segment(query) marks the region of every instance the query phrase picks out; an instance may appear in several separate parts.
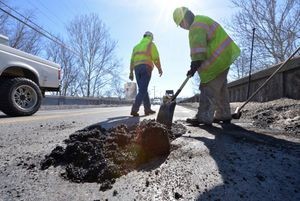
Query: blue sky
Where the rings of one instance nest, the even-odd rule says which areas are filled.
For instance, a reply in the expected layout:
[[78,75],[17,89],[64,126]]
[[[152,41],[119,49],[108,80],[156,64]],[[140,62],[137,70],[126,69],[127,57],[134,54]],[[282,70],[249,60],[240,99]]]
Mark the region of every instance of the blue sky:
[[[93,13],[97,13],[106,25],[111,35],[111,38],[118,43],[116,54],[122,61],[122,76],[127,82],[128,80],[130,58],[133,46],[141,40],[144,31],[151,31],[154,35],[154,41],[159,51],[163,70],[163,76],[159,77],[157,69],[154,69],[150,83],[149,91],[152,98],[155,89],[155,96],[163,96],[165,89],[170,89],[177,90],[185,78],[190,63],[188,39],[188,31],[182,29],[176,26],[173,21],[172,14],[175,7],[182,6],[186,6],[196,14],[206,15],[214,19],[223,25],[225,21],[229,21],[234,12],[232,4],[230,0],[152,0],[150,1],[142,0],[47,0],[9,0],[7,3],[11,6],[15,6],[24,9],[30,9],[34,10],[37,19],[36,23],[42,26],[48,31],[57,34],[64,35],[65,31],[65,25],[77,15]],[[191,79],[179,96],[183,97],[193,96],[192,83]]]

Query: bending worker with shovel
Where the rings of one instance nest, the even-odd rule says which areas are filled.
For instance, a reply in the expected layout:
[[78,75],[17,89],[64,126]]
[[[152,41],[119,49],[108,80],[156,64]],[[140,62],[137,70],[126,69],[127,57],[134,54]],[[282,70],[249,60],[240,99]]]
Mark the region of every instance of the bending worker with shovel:
[[230,123],[231,119],[231,115],[227,85],[227,76],[230,66],[240,54],[240,49],[217,22],[206,16],[200,15],[195,16],[187,7],[181,7],[174,10],[173,17],[174,20],[177,25],[184,29],[189,30],[189,37],[191,61],[190,69],[187,73],[187,76],[193,76],[197,70],[201,81],[199,89],[201,90],[198,111],[194,118],[189,118],[185,121],[194,125],[201,124],[211,125],[213,121],[217,122]]

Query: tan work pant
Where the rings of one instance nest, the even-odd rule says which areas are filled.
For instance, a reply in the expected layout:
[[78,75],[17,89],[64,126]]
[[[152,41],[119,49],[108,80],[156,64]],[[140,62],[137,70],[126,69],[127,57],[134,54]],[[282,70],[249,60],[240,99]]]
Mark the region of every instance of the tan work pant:
[[227,86],[227,76],[229,69],[227,69],[217,77],[213,80],[209,82],[204,84],[200,84],[200,97],[197,117],[198,121],[209,124],[212,123],[214,118],[220,120],[230,120],[231,118],[231,114],[229,100],[229,96]]

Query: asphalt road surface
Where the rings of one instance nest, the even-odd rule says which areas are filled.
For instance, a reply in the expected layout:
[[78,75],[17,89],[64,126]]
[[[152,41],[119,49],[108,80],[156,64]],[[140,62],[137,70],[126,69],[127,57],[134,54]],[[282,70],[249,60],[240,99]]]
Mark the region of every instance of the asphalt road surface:
[[[99,190],[99,183],[74,183],[63,179],[60,175],[63,171],[61,167],[51,167],[44,171],[39,170],[40,161],[58,145],[63,145],[63,140],[74,132],[92,124],[98,123],[107,128],[123,123],[130,125],[135,124],[145,118],[155,119],[156,115],[137,117],[133,118],[129,116],[130,107],[105,107],[84,109],[40,111],[33,116],[27,117],[9,118],[0,112],[0,200],[86,200],[296,200],[300,200],[300,144],[298,140],[280,139],[273,137],[271,133],[256,132],[243,128],[242,124],[222,125],[216,124],[212,127],[193,127],[186,124],[188,132],[172,142],[173,148],[169,156],[152,162],[139,169],[117,179],[112,189],[103,192]],[[195,112],[176,105],[174,120],[183,120],[187,117],[193,116]],[[158,106],[153,108],[158,111]]]

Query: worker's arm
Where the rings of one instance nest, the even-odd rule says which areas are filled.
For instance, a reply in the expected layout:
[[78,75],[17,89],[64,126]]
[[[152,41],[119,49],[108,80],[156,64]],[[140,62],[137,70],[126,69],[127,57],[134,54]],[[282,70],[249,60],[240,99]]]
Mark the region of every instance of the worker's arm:
[[190,52],[191,60],[194,61],[200,60],[202,61],[207,59],[207,31],[203,28],[199,26],[194,26],[190,28],[189,34]]
[[163,72],[162,71],[160,60],[158,51],[156,46],[153,42],[152,44],[151,49],[151,55],[153,63],[154,63],[158,70],[160,75],[161,76]]
[[133,61],[134,57],[133,59],[134,51],[132,51],[132,53],[130,63],[130,71],[129,78],[132,82],[134,77],[133,74],[134,66],[133,65]]
[[205,27],[201,27],[201,24],[196,24],[190,28],[189,35],[190,50],[191,62],[190,69],[187,73],[187,76],[193,76],[195,73],[200,67],[202,63],[206,58],[207,52],[207,29],[206,31]]

